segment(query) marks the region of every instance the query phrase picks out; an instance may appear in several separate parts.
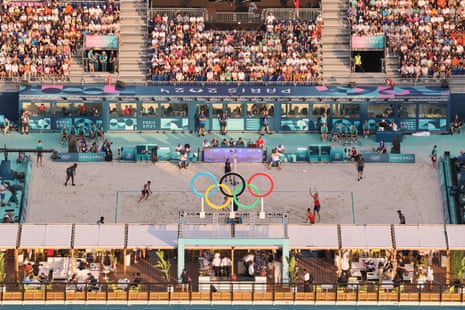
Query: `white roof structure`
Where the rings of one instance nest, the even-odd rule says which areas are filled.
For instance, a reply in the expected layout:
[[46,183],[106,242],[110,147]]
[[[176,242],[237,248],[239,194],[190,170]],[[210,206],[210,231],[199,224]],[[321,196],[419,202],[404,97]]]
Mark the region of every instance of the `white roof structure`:
[[325,224],[311,225],[307,224],[305,225],[288,225],[288,233],[290,245],[290,248],[311,249],[339,249],[338,232],[337,225],[323,225]]
[[19,225],[17,224],[4,224],[0,225],[0,244],[1,248],[8,249],[13,249],[17,247],[17,241]]
[[394,225],[395,239],[395,248],[400,249],[447,249],[445,227],[444,225],[399,225]]
[[128,225],[128,233],[127,248],[145,248],[168,249],[173,249],[177,247],[178,228],[178,224],[169,224],[165,225]]
[[70,248],[71,244],[72,228],[72,224],[22,224],[21,231],[20,248]]
[[393,247],[391,233],[391,225],[340,225],[341,231],[341,248],[380,249],[391,248]]
[[447,236],[448,244],[448,248],[451,250],[465,250],[465,225],[446,225]]
[[[216,248],[275,248],[288,244],[289,248],[302,249],[346,249],[353,248],[368,249],[379,248],[414,249],[465,250],[465,225],[442,225],[438,224],[418,225],[384,225],[318,224],[314,225],[306,224],[259,224],[253,225],[243,224],[232,226],[228,224],[184,224],[182,228],[182,241],[187,248],[211,247]],[[181,241],[178,237],[178,224],[156,225],[142,224],[3,224],[0,227],[0,248],[6,249],[17,248],[102,248],[113,249],[134,248],[175,249]]]
[[97,224],[76,224],[75,227],[74,244],[74,248],[125,248],[125,224],[105,224],[101,225]]

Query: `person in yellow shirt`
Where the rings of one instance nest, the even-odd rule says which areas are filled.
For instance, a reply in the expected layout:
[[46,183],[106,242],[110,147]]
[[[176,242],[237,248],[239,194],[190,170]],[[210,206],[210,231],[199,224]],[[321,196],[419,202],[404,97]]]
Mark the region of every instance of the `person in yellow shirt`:
[[364,72],[362,64],[362,56],[358,52],[354,57],[354,72]]

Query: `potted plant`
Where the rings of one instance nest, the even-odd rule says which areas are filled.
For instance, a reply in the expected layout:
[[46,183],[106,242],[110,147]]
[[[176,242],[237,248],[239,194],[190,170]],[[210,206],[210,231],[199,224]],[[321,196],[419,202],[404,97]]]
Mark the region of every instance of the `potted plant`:
[[4,292],[6,291],[6,287],[4,283],[5,279],[6,279],[5,266],[5,253],[6,252],[2,251],[0,253],[0,289],[3,293]]
[[291,292],[297,292],[297,286],[296,284],[299,268],[297,265],[297,262],[295,256],[290,256],[292,257],[286,257],[287,262],[288,264],[289,278],[290,284],[290,288]]
[[165,258],[164,251],[161,250],[155,251],[158,258],[158,262],[154,265],[154,267],[159,269],[162,273],[166,281],[168,286],[167,287],[168,292],[172,292],[174,291],[174,287],[173,286],[170,282],[171,278],[170,271],[172,265],[170,261],[169,260]]
[[462,284],[463,276],[465,269],[465,257],[463,252],[461,251],[455,251],[451,253],[450,260],[451,269],[453,274],[454,282],[454,286],[458,287]]

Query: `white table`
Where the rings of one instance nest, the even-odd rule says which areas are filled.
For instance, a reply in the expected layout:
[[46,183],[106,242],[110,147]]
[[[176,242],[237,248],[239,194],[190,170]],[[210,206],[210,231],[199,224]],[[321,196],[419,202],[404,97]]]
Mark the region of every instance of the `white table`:
[[392,280],[384,280],[381,285],[382,288],[387,292],[388,292],[394,288],[394,284]]

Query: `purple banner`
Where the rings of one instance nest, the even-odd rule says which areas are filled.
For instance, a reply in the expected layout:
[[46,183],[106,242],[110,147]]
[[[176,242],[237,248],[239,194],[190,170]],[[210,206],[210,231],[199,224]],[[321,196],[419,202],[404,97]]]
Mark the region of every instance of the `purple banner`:
[[240,163],[249,162],[247,163],[258,162],[263,162],[265,150],[258,148],[222,148],[220,147],[216,148],[203,148],[203,162],[220,163],[224,163],[227,157],[232,161],[234,153],[236,154],[237,162]]

